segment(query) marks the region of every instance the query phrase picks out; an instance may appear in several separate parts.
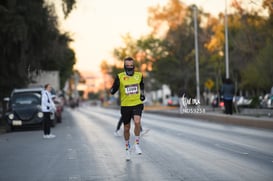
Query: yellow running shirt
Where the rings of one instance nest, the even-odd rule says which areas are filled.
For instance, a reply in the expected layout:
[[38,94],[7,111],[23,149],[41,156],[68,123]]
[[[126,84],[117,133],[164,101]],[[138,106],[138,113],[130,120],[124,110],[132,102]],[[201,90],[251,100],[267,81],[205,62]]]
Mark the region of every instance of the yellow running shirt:
[[140,99],[140,83],[142,78],[142,74],[139,72],[134,72],[134,75],[132,76],[127,76],[125,72],[123,72],[118,74],[119,79],[120,83],[120,88],[119,86],[120,94],[121,106],[133,106],[137,105],[142,104],[142,101]]

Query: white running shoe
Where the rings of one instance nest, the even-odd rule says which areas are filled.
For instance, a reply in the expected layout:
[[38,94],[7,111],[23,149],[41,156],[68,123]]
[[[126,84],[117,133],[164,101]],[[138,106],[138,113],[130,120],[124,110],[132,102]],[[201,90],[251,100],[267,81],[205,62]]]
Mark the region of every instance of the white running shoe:
[[43,135],[44,140],[45,139],[46,139],[50,138],[48,136],[50,135]]
[[142,153],[142,151],[139,145],[140,144],[136,144],[134,145],[135,149],[135,153],[139,155],[143,154]]
[[50,134],[49,133],[48,138],[54,138],[57,137],[53,134]]
[[115,136],[120,137],[122,135],[118,132],[120,131],[115,131],[114,134]]
[[131,157],[130,156],[130,150],[128,148],[126,151],[126,161],[130,161]]

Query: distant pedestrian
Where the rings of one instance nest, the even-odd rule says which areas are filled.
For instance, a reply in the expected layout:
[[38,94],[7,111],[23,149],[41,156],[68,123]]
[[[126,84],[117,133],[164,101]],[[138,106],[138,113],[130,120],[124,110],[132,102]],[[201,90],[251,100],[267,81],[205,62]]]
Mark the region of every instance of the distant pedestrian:
[[227,114],[232,115],[233,111],[233,106],[232,108],[233,102],[233,97],[235,93],[235,88],[233,83],[231,79],[230,78],[226,78],[225,80],[224,78],[223,84],[221,89],[221,93],[223,96],[225,110],[225,114]]
[[121,136],[119,133],[120,128],[123,121],[122,122],[122,118],[121,116],[117,124],[116,129],[114,133],[115,136]]
[[50,84],[46,84],[44,88],[46,88],[45,89],[42,94],[42,111],[44,115],[43,122],[43,128],[44,134],[43,138],[47,139],[48,138],[55,138],[56,136],[50,133],[51,122],[51,118],[50,117],[52,113],[53,115],[56,109],[55,105],[52,99],[51,90],[52,88]]

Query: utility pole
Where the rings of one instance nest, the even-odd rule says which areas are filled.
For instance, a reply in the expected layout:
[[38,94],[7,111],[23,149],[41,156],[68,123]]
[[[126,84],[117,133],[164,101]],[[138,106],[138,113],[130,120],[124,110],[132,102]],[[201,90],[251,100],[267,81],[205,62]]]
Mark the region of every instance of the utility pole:
[[200,91],[199,74],[199,56],[198,51],[199,53],[198,46],[198,33],[197,16],[197,9],[196,5],[193,6],[194,14],[194,27],[195,43],[195,55],[196,71],[196,93],[197,97],[196,97],[200,102]]
[[226,72],[226,78],[229,78],[229,56],[228,41],[228,22],[227,7],[227,0],[225,0],[225,56]]

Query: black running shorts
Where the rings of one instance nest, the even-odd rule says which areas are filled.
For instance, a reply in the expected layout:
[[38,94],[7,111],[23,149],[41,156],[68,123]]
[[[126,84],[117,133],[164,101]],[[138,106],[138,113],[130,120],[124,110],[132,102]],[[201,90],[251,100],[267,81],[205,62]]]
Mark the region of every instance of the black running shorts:
[[121,108],[121,112],[123,123],[126,124],[130,123],[131,118],[135,117],[134,116],[134,115],[138,115],[141,116],[142,114],[143,108],[144,108],[143,104],[138,104],[140,105],[132,106],[122,106]]

